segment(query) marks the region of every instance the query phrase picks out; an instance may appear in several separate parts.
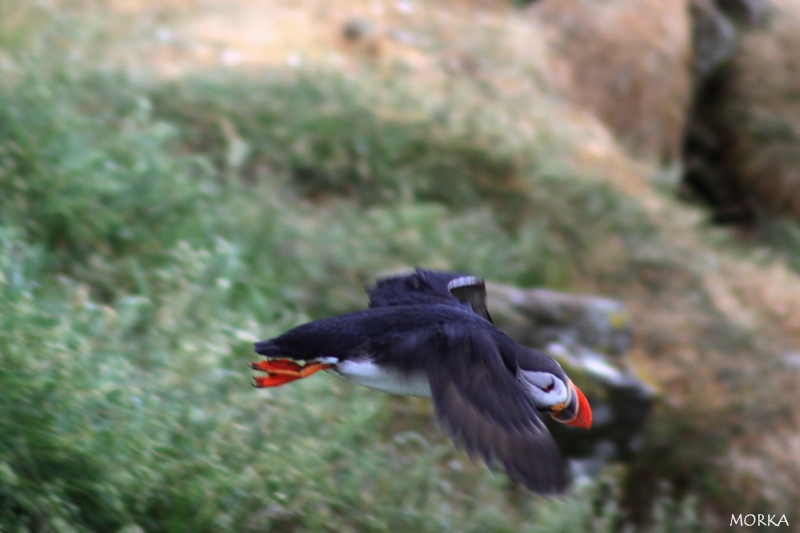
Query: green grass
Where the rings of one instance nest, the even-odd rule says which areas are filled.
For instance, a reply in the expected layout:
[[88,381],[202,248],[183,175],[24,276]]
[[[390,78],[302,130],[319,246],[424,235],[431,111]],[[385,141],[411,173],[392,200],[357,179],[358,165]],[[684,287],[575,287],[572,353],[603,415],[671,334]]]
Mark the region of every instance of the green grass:
[[[219,274],[212,255],[231,250],[201,251],[185,247],[175,255],[173,269],[156,272],[156,277],[177,277],[160,304],[142,296],[126,296],[110,307],[89,301],[84,285],[65,279],[45,292],[34,280],[43,279],[42,248],[29,248],[8,231],[2,233],[2,276],[0,346],[3,390],[0,447],[0,523],[9,531],[112,531],[135,525],[147,531],[343,531],[450,530],[611,531],[616,515],[587,504],[587,491],[541,506],[523,492],[510,500],[502,479],[476,468],[463,473],[450,467],[452,459],[463,460],[435,430],[391,432],[387,396],[327,378],[314,379],[274,391],[255,391],[247,386],[248,332],[235,327],[255,328],[251,317],[216,304],[228,287],[212,281]],[[300,317],[287,316],[260,329],[270,336]]]
[[[277,531],[616,531],[627,525],[613,481],[598,482],[560,500],[541,500],[508,487],[504,478],[467,464],[435,427],[429,412],[409,426],[408,403],[325,376],[266,392],[248,386],[252,340],[273,336],[310,318],[364,306],[363,284],[381,272],[414,264],[467,270],[514,283],[568,287],[576,277],[603,270],[591,261],[604,246],[600,235],[618,235],[625,253],[651,238],[654,231],[634,202],[597,183],[554,171],[542,162],[549,147],[532,144],[519,151],[519,137],[486,120],[466,120],[464,110],[430,104],[397,87],[373,87],[329,73],[269,73],[261,77],[210,74],[167,85],[147,85],[58,56],[30,53],[24,23],[2,40],[12,50],[13,74],[0,82],[0,531]],[[700,522],[692,514],[693,502],[661,501],[681,511],[658,518],[654,531],[686,531]]]

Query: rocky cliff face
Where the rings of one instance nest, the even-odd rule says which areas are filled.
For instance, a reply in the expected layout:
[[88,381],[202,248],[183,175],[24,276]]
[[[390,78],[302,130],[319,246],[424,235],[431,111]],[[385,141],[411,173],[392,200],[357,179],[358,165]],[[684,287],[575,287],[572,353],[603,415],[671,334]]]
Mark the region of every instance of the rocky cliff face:
[[800,87],[800,4],[794,0],[774,0],[756,24],[741,28],[737,50],[705,93],[698,115],[698,128],[704,131],[715,160],[707,161],[712,170],[716,168],[717,173],[705,176],[708,186],[730,200],[745,215],[756,218],[789,216],[800,220],[800,99],[797,92]]
[[800,4],[794,0],[688,0],[670,3],[654,0],[612,2],[562,0],[531,3],[525,12],[537,27],[545,32],[550,60],[547,77],[553,89],[575,105],[597,116],[633,155],[684,169],[686,189],[715,206],[717,220],[725,222],[789,216],[800,219],[800,104],[796,94],[800,83]]

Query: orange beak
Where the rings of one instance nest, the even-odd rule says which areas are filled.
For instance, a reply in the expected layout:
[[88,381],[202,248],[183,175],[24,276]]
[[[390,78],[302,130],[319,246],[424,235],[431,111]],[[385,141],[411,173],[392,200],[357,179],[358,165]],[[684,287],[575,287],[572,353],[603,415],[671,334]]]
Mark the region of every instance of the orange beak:
[[569,383],[572,393],[569,401],[564,405],[557,406],[553,408],[552,418],[567,425],[583,429],[590,429],[592,422],[592,412],[588,401],[583,393],[570,381]]

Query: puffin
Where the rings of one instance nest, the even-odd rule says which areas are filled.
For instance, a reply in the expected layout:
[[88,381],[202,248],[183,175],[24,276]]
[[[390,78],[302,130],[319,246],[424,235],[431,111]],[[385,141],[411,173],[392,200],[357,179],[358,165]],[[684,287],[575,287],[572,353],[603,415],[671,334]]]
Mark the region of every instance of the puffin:
[[587,399],[555,360],[538,351],[516,343],[495,326],[487,309],[485,281],[476,275],[416,268],[413,273],[383,278],[367,289],[369,309],[304,323],[274,338],[255,343],[255,352],[265,358],[249,365],[251,369],[267,374],[254,377],[254,387],[277,387],[324,371],[363,386],[395,394],[431,397],[438,422],[457,447],[464,449],[472,459],[480,458],[490,468],[500,465],[514,484],[521,484],[533,493],[545,495],[563,492],[569,481],[566,465],[543,420],[544,415],[572,427],[590,429],[593,415]]

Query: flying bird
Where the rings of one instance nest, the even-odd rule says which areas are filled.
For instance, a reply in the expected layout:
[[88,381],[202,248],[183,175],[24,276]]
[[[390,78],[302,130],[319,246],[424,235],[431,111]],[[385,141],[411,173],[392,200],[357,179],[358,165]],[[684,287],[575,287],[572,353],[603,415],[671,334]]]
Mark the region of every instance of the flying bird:
[[563,491],[568,482],[563,458],[540,416],[546,414],[568,426],[589,429],[593,417],[588,401],[553,358],[514,342],[493,324],[486,305],[485,280],[473,275],[417,269],[414,273],[382,279],[367,289],[370,309],[305,323],[277,337],[256,343],[255,352],[267,358],[249,366],[268,375],[255,377],[255,387],[276,387],[325,370],[357,384],[395,394],[431,397],[438,422],[456,445],[464,448],[471,457],[480,457],[490,467],[499,463],[513,482],[522,484],[534,493],[547,494]]

